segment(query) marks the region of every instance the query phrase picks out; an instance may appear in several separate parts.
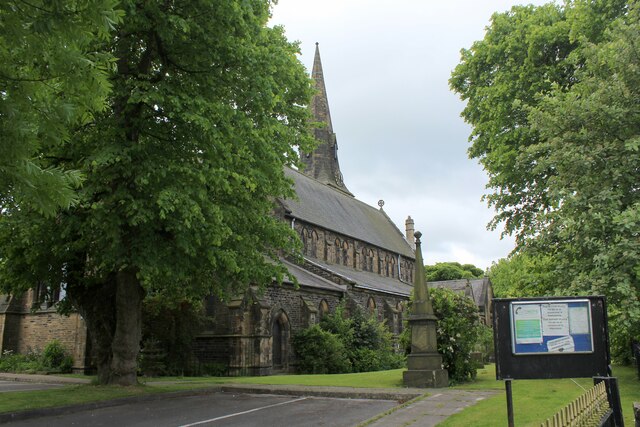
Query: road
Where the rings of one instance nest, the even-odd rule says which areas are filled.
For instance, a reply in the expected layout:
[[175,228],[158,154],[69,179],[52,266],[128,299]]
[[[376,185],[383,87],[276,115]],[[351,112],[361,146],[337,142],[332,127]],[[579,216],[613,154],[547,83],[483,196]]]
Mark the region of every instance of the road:
[[74,426],[128,426],[145,427],[168,426],[174,427],[211,426],[240,427],[263,426],[309,427],[316,426],[351,427],[397,405],[396,401],[380,400],[346,399],[268,395],[238,394],[220,392],[202,396],[179,397],[142,402],[137,402],[111,407],[83,411],[70,414],[25,420],[11,423],[11,426],[46,426],[51,427]]

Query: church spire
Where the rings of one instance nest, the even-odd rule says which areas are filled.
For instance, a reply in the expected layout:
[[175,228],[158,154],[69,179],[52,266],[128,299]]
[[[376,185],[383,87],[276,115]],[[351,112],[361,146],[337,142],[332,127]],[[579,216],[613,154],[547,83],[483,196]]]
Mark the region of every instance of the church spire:
[[317,92],[312,99],[310,107],[314,122],[322,123],[321,127],[313,128],[314,136],[320,143],[312,153],[301,153],[302,160],[305,165],[303,172],[307,175],[325,184],[333,187],[348,195],[354,196],[345,186],[338,162],[338,149],[336,137],[333,131],[327,94],[324,79],[318,44],[317,42],[311,76],[315,82]]

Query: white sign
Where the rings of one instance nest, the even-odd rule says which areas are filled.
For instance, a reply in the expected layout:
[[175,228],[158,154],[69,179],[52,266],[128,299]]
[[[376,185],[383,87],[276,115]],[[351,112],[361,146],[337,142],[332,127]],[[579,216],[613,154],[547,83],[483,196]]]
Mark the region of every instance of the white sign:
[[570,336],[566,336],[559,338],[547,341],[547,348],[548,352],[553,353],[560,352],[571,353],[575,352],[575,344],[573,338]]
[[542,329],[544,336],[564,336],[569,335],[569,308],[567,303],[550,303],[541,305]]

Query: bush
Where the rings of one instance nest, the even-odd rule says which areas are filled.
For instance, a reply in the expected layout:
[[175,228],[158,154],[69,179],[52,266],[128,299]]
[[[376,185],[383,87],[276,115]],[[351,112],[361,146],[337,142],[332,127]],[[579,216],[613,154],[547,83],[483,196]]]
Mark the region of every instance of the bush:
[[45,346],[45,348],[42,354],[42,363],[44,369],[50,372],[70,373],[72,370],[73,362],[72,358],[58,340],[53,340]]
[[328,331],[321,329],[319,325],[315,325],[302,331],[295,335],[293,339],[293,345],[298,358],[298,369],[300,373],[324,374],[341,373],[351,372],[351,364],[349,360],[344,346],[340,339],[334,334]]
[[[342,303],[337,309],[335,313],[324,317],[319,325],[315,325],[303,331],[294,338],[294,345],[300,361],[300,371],[312,373],[363,372],[398,368],[404,366],[404,356],[395,352],[393,346],[392,334],[387,329],[384,322],[378,322],[375,317],[368,315],[358,306],[347,317],[345,307]],[[331,353],[327,348],[335,348]]]
[[4,351],[0,357],[0,372],[23,373],[72,373],[73,359],[56,339],[46,345],[43,352],[31,351],[27,354],[16,354],[11,351]]

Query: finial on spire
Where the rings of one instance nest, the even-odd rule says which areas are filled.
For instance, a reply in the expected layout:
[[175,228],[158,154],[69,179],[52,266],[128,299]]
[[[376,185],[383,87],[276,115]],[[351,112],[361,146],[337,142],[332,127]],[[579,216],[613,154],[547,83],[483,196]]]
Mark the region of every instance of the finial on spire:
[[384,200],[383,201],[382,199],[378,201],[378,205],[380,208],[382,210],[385,203]]
[[423,234],[419,231],[416,231],[414,234],[414,236],[416,240],[416,244],[417,246],[421,244],[421,240],[420,239],[422,235]]

